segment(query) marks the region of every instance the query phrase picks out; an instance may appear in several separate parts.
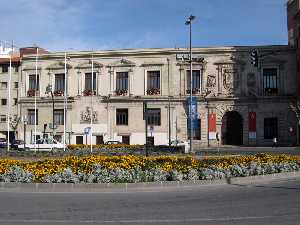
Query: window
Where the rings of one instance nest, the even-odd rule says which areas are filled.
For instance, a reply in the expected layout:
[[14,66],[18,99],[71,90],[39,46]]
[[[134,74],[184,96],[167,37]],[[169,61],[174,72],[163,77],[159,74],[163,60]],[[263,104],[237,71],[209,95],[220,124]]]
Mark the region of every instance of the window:
[[6,115],[0,115],[0,122],[2,123],[6,122]]
[[39,74],[36,78],[36,75],[29,75],[29,90],[39,90]]
[[[92,73],[85,73],[85,90],[92,90]],[[93,78],[93,90],[96,91],[96,74],[94,71]]]
[[14,82],[14,88],[17,89],[18,87],[18,82]]
[[264,139],[273,139],[274,137],[279,138],[277,137],[278,133],[278,122],[277,118],[265,118],[264,121]]
[[[33,109],[28,109],[28,117],[27,115],[28,119],[28,124],[30,125],[34,125],[35,119],[35,110]],[[38,108],[36,111],[36,123],[38,126]]]
[[269,96],[273,96],[278,94],[278,80],[277,69],[275,68],[270,68],[266,69],[263,69],[263,85],[264,95]]
[[117,72],[116,75],[116,90],[128,90],[128,72]]
[[15,72],[19,72],[19,67],[17,66],[14,67],[15,71]]
[[54,124],[59,125],[63,125],[64,123],[64,110],[62,109],[58,109],[54,110]]
[[97,145],[104,144],[103,136],[101,134],[100,136],[96,136],[96,143]]
[[7,89],[7,82],[1,82],[1,89]]
[[[200,91],[200,70],[193,70],[192,77],[192,88],[194,93],[199,93]],[[190,91],[190,70],[188,70],[187,73],[187,93],[191,92]]]
[[130,142],[130,136],[128,135],[124,135],[126,136],[122,136],[122,143],[124,144],[128,144],[129,146]]
[[65,75],[63,74],[55,74],[55,86],[54,91],[64,91],[65,87]]
[[153,125],[160,126],[161,124],[161,109],[147,109],[147,121],[148,125]]
[[128,109],[116,109],[116,124],[119,125],[128,125]]
[[9,65],[2,65],[2,73],[4,73],[8,72],[9,68]]
[[7,99],[1,99],[1,105],[7,105]]
[[83,144],[83,136],[76,136],[76,144]]
[[149,95],[160,94],[160,71],[148,71],[147,74],[147,94]]
[[12,99],[14,100],[14,105],[17,105],[18,103],[18,99],[16,98]]
[[54,135],[53,139],[59,142],[62,142],[62,135]]

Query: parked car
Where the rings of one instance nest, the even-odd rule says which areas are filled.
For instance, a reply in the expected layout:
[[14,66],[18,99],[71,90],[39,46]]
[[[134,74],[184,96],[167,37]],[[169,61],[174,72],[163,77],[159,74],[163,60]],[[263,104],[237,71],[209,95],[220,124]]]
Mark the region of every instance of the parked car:
[[4,138],[0,138],[0,148],[6,148],[7,146],[7,140]]
[[123,144],[119,141],[107,141],[103,144],[107,145],[118,144]]
[[[39,151],[50,151],[59,149],[63,149],[65,145],[59,142],[54,139],[50,138],[43,138],[36,141],[36,144],[25,144],[25,150],[32,150],[36,149]],[[18,144],[18,149],[20,150],[24,149],[24,144],[20,144],[19,146]]]
[[13,140],[11,144],[11,148],[14,149],[18,149],[18,145],[24,145],[24,141],[22,140]]
[[185,153],[188,153],[190,148],[190,143],[188,141],[176,140],[172,140],[171,142],[171,146],[184,146],[184,149]]

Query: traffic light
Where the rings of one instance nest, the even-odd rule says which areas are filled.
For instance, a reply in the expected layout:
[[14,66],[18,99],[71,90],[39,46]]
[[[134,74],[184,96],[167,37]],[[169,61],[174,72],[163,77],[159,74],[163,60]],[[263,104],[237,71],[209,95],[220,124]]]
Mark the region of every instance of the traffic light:
[[258,54],[258,50],[252,50],[250,56],[251,63],[254,67],[258,67],[258,56],[259,58]]

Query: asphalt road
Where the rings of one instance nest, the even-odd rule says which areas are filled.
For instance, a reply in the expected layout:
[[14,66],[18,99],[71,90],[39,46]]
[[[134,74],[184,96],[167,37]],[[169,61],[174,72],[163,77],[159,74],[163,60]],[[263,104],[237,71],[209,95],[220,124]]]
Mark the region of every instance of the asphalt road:
[[199,148],[195,149],[197,155],[236,155],[234,154],[243,155],[254,155],[258,153],[280,154],[300,155],[300,147],[249,147],[245,146],[241,147],[235,146],[230,146],[232,147],[227,147],[213,148],[215,147],[208,148],[202,147],[204,148]]
[[60,193],[0,192],[0,225],[53,225],[104,224],[115,225],[119,224],[148,225],[165,225],[169,224],[182,225],[190,224],[195,225],[207,224],[212,225],[293,225],[300,224],[300,178],[284,181],[260,182],[255,185],[206,185],[194,187],[179,188],[149,189],[131,192],[120,192],[116,191],[92,193]]

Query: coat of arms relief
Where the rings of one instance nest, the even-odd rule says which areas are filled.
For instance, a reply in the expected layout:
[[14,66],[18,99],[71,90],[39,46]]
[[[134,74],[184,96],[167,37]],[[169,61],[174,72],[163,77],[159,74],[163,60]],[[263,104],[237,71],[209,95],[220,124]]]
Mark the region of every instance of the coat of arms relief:
[[222,82],[222,85],[221,90],[219,90],[220,93],[224,95],[231,96],[237,94],[239,94],[240,84],[240,71],[238,67],[234,64],[222,64],[224,65],[219,65],[219,74],[221,78]]
[[215,97],[216,95],[216,76],[215,74],[211,74],[207,76],[206,87],[204,96],[205,95],[207,97]]
[[91,111],[91,107],[86,107],[86,110],[85,111],[81,111],[81,123],[91,122],[89,121],[91,121],[91,117],[92,117],[92,121],[95,122],[99,121],[98,120],[98,116],[96,111],[93,111],[93,113],[91,113],[92,109]]

